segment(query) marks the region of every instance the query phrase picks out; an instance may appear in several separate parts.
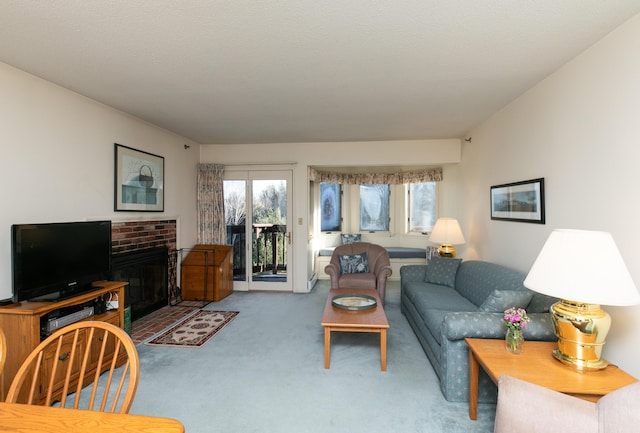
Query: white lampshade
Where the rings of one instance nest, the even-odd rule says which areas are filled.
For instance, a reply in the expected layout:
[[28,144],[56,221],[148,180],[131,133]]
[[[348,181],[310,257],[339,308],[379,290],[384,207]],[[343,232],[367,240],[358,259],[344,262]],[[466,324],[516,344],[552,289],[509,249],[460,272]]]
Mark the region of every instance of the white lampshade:
[[461,229],[457,220],[453,218],[438,218],[432,232],[429,237],[429,241],[440,244],[449,244],[453,245],[464,244],[465,242]]
[[640,303],[640,295],[633,281],[611,235],[607,232],[558,229],[551,233],[524,281],[526,287],[537,292],[565,300],[594,304],[617,306],[635,305]]

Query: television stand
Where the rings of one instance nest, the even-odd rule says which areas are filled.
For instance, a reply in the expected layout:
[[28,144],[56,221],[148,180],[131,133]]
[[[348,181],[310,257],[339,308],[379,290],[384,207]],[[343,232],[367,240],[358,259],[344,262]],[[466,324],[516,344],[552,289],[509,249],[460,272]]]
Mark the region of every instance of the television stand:
[[[101,281],[94,284],[93,290],[66,299],[51,301],[23,301],[19,304],[0,306],[0,328],[4,331],[8,348],[5,365],[3,373],[0,377],[0,401],[4,401],[9,387],[13,378],[24,361],[28,356],[41,342],[41,320],[47,318],[51,313],[89,303],[99,296],[113,294],[120,300],[117,309],[109,310],[100,314],[93,314],[83,319],[107,322],[115,325],[124,328],[124,309],[125,289],[128,283],[124,282]],[[87,374],[95,374],[95,369],[87,368]],[[95,359],[99,358],[96,354]]]

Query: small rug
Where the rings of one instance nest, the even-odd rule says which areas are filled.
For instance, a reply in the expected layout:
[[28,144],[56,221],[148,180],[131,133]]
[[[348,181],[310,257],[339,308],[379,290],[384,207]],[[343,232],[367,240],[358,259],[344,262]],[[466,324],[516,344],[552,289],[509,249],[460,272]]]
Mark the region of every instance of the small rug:
[[168,346],[191,347],[200,347],[213,337],[240,313],[236,311],[220,311],[198,310],[193,314],[185,318],[149,339],[145,344],[152,345]]

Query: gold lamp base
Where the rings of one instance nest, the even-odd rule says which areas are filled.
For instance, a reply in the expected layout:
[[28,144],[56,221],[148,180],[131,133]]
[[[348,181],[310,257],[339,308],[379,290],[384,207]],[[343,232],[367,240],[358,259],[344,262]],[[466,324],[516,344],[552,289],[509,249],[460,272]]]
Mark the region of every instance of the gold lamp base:
[[609,314],[602,310],[599,305],[583,303],[565,300],[561,300],[550,307],[550,311],[558,339],[558,348],[553,351],[553,356],[560,361],[579,370],[599,370],[605,368],[609,363],[600,357],[611,322]]
[[444,257],[455,258],[457,254],[456,250],[452,244],[441,244],[440,248],[438,250],[438,254],[440,257]]

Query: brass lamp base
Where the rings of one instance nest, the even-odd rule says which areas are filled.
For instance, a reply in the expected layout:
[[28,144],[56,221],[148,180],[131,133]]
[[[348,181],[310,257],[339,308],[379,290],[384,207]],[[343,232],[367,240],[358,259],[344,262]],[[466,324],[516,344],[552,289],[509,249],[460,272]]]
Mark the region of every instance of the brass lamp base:
[[452,244],[441,244],[440,248],[438,250],[438,254],[440,257],[444,257],[455,258],[457,254],[457,252]]
[[558,339],[558,348],[553,351],[553,356],[560,361],[579,370],[599,370],[605,368],[609,363],[600,357],[611,322],[611,317],[596,304],[588,304],[565,300],[561,300],[551,306],[550,311]]

